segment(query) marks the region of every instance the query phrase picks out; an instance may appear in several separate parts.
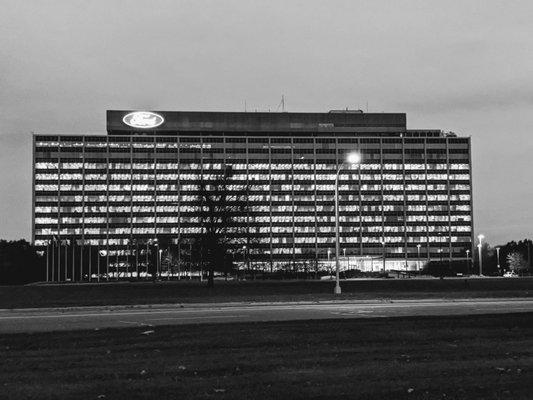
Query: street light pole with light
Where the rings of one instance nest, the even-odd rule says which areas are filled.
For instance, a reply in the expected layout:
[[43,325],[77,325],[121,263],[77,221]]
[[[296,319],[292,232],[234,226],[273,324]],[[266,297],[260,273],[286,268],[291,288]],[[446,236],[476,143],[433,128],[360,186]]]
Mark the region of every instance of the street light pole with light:
[[385,271],[386,267],[386,243],[384,237],[380,242],[382,246],[382,270]]
[[351,165],[360,165],[361,159],[360,153],[356,152],[351,152],[347,154],[346,159],[339,167],[336,174],[335,179],[335,217],[336,253],[336,284],[334,290],[334,294],[341,294],[341,290],[339,276],[340,267],[339,256],[340,251],[339,230],[339,175],[344,166],[345,162]]
[[500,272],[501,274],[500,259],[500,247],[496,247],[497,255],[497,266],[498,272]]
[[482,263],[482,240],[484,239],[484,235],[483,234],[479,234],[481,235],[478,235],[479,245],[478,243],[479,261],[479,275],[482,276],[483,276]]
[[467,274],[470,274],[470,251],[468,248],[466,251],[467,264],[467,268],[466,270]]

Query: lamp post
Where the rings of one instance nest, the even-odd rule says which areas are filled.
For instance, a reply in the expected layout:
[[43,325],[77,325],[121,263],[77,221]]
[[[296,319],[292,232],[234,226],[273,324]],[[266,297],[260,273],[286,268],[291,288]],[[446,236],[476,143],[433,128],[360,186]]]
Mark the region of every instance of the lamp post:
[[386,243],[384,237],[380,242],[382,246],[382,270],[385,271],[386,265]]
[[51,280],[53,283],[54,279],[55,261],[55,235],[51,243]]
[[467,267],[466,272],[469,273],[470,273],[470,250],[467,249],[466,251],[467,259]]
[[328,272],[330,275],[331,277],[331,268],[330,259],[331,253],[331,249],[328,248],[327,255],[328,259],[327,268],[328,268]]
[[479,261],[479,275],[482,276],[483,276],[482,263],[482,240],[484,239],[484,235],[483,234],[479,234],[481,235],[478,235],[479,245],[478,243]]
[[158,263],[157,274],[157,278],[160,279],[161,273],[161,258],[163,250],[161,249],[159,249],[158,254]]
[[344,248],[343,251],[343,259],[344,257],[343,265],[344,265],[343,269],[345,270],[347,269],[346,266],[346,248]]
[[68,269],[68,247],[69,243],[68,240],[65,240],[65,244],[64,253],[65,263],[64,278],[65,282],[67,281],[68,277],[67,271]]
[[148,255],[149,251],[149,241],[147,240],[146,244],[145,261],[145,275],[146,277],[148,273],[148,269],[149,257]]
[[139,261],[138,254],[139,252],[138,241],[136,238],[135,242],[136,246],[135,255],[136,275],[136,279],[139,280]]
[[97,248],[97,281],[100,282],[100,259],[101,255],[100,252],[99,243],[98,241]]
[[51,243],[47,242],[46,251],[46,282],[49,282],[49,264],[50,248],[50,244]]
[[243,278],[247,277],[246,276],[247,264],[247,257],[246,253],[247,247],[246,245],[243,245]]
[[500,263],[500,254],[499,256],[500,251],[500,247],[496,247],[497,255],[497,266],[498,272],[501,272]]
[[417,270],[420,271],[420,258],[421,244],[417,244],[417,252],[418,256],[417,265]]
[[62,239],[58,238],[57,258],[58,263],[57,270],[57,277],[59,283],[61,280],[61,240]]
[[340,264],[339,259],[340,246],[339,235],[339,194],[339,175],[345,163],[348,163],[352,165],[359,165],[361,161],[361,157],[360,153],[356,152],[352,152],[347,155],[345,162],[341,163],[337,171],[335,178],[335,224],[336,244],[335,248],[336,252],[336,284],[334,290],[334,294],[340,294],[341,292],[339,277]]

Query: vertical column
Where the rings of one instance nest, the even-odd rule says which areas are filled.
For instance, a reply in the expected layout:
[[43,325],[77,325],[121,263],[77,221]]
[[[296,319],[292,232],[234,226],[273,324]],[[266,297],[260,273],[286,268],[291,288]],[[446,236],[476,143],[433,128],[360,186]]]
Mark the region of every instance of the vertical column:
[[[85,235],[85,208],[86,210],[85,202],[86,170],[86,151],[87,141],[85,136],[83,137],[82,160],[82,218],[81,235],[80,256],[80,273],[79,282],[83,282],[83,254]],[[107,187],[106,193],[108,193],[109,188]]]
[[408,253],[407,228],[407,208],[406,195],[407,197],[406,190],[406,169],[405,146],[405,139],[406,138],[402,137],[402,171],[403,203],[403,220],[404,242],[405,269],[408,270]]
[[110,261],[109,230],[110,228],[109,223],[109,190],[110,182],[109,178],[110,168],[110,162],[109,141],[109,137],[106,137],[106,278],[109,282],[110,266]]
[[[128,263],[131,263],[132,257],[132,246],[134,238],[133,228],[134,230],[133,217],[134,213],[133,212],[133,165],[134,161],[133,154],[133,137],[130,136],[129,140],[130,160],[130,239],[128,249],[129,253],[128,258]],[[136,279],[138,279],[138,265],[136,265],[136,275],[137,273]],[[136,252],[135,257],[137,261],[137,254]],[[135,243],[137,243],[137,239],[135,237]],[[137,252],[137,245],[135,248]],[[132,273],[130,269],[130,274]]]
[[362,215],[363,217],[362,210],[362,186],[361,171],[361,167],[363,163],[363,155],[361,151],[361,143],[360,139],[357,139],[357,145],[358,149],[361,153],[361,161],[357,169],[358,175],[358,201],[359,207],[358,211],[359,217],[359,259],[362,260],[363,258],[363,234]]
[[[157,238],[157,141],[155,135],[152,140],[153,152],[153,175],[154,173],[153,182],[154,187],[153,192],[153,198],[154,196],[153,203],[154,207],[153,214],[154,220],[153,224],[154,234],[154,238]],[[158,254],[156,254],[156,264],[158,259]]]
[[[182,237],[181,230],[181,182],[180,177],[181,173],[180,154],[180,140],[178,135],[175,139],[176,141],[176,145],[175,149],[176,153],[176,163],[177,167],[175,171],[176,175],[176,185],[175,196],[177,197],[177,215],[178,247],[178,262],[177,260],[178,268],[178,280],[181,279],[181,241]],[[224,153],[224,162],[225,160],[226,155]],[[176,203],[173,202],[174,206]]]
[[[380,178],[381,200],[381,215],[382,223],[381,221],[382,229],[381,235],[383,243],[386,243],[383,245],[383,254],[382,252],[383,260],[383,266],[384,272],[387,268],[386,264],[385,266],[386,253],[388,246],[384,228],[385,228],[385,217],[384,208],[385,204],[384,199],[384,194],[385,194],[383,186],[384,186],[384,181],[383,177],[385,169],[385,160],[383,154],[384,154],[383,149],[383,139],[381,136],[379,140],[380,148]],[[374,256],[372,254],[372,259]]]
[[314,166],[313,167],[313,172],[314,178],[313,176],[314,194],[314,221],[315,251],[315,266],[317,270],[318,268],[319,249],[318,244],[318,224],[317,217],[318,219],[317,204],[317,198],[318,194],[317,189],[317,162],[318,164],[317,155],[317,146],[316,137],[313,137],[313,158],[314,156],[313,162]]
[[273,246],[272,242],[273,236],[273,223],[272,218],[273,220],[272,207],[273,207],[272,202],[272,187],[273,183],[272,178],[272,153],[271,140],[272,139],[268,138],[268,143],[269,165],[269,190],[268,194],[269,198],[269,225],[270,247],[270,272],[273,273]]
[[58,153],[57,162],[57,197],[58,201],[57,220],[57,272],[57,282],[61,281],[61,189],[60,191],[61,185],[61,135],[58,138],[58,145],[57,149]]
[[[292,267],[298,269],[298,265],[295,260],[296,256],[295,255],[295,245],[296,245],[295,241],[296,237],[295,232],[295,202],[294,198],[295,194],[294,185],[295,185],[294,174],[294,140],[291,136],[290,142],[291,148],[291,206],[292,212],[291,210],[292,220]],[[298,270],[295,271],[298,272]]]
[[449,145],[449,140],[450,139],[446,138],[446,171],[447,175],[446,178],[447,198],[448,220],[448,252],[449,264],[451,264],[452,258],[452,237],[451,212],[450,189],[450,168]]
[[[475,248],[474,229],[474,217],[473,208],[474,204],[473,199],[473,193],[472,162],[471,139],[469,136],[468,141],[468,150],[469,150],[468,154],[469,176],[470,198],[470,216],[471,238],[471,244],[470,248],[472,257],[473,260]],[[469,267],[470,269],[470,264]]]
[[[342,180],[341,179],[341,174],[345,171],[344,166],[344,160],[340,154],[339,143],[339,138],[335,136],[335,143],[334,141],[335,151],[335,172],[339,171],[339,176],[338,174],[336,183],[337,191],[337,213],[334,217],[337,219],[339,231],[338,235],[339,239],[339,249],[338,253],[339,259],[337,262],[337,251],[335,254],[335,263],[341,263],[340,258],[343,253],[342,249],[346,246],[341,245],[343,237],[342,233],[343,231],[341,221],[341,210],[342,206],[341,197],[341,191],[340,189]],[[337,246],[337,244],[334,245]]]
[[[31,235],[31,244],[35,246],[35,215],[36,203],[35,194],[36,176],[35,178],[36,172],[36,164],[35,160],[36,154],[36,142],[35,135],[32,131],[32,184],[31,215],[32,220]],[[48,259],[48,247],[47,249],[47,261]],[[48,281],[48,274],[45,280]]]
[[[250,207],[249,197],[250,173],[249,165],[250,161],[249,156],[250,152],[249,151],[249,138],[246,138],[246,151],[245,155],[246,165],[246,221],[246,245],[244,269],[249,268],[250,256],[251,253],[250,248],[251,245],[250,240],[249,211]],[[246,272],[243,275],[245,276]]]
[[426,220],[426,243],[427,261],[428,265],[430,261],[430,248],[431,244],[429,240],[429,204],[428,197],[429,193],[428,188],[428,162],[427,143],[427,139],[424,139],[424,163],[425,185],[425,200],[426,210],[425,214]]

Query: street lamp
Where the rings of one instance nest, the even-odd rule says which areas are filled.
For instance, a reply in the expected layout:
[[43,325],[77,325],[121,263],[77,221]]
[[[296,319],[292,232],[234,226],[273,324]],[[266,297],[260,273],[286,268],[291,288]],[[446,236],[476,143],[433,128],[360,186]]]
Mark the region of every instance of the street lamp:
[[484,235],[483,234],[479,234],[481,235],[478,235],[479,245],[478,243],[479,261],[479,275],[482,276],[483,276],[482,271],[482,240],[484,239]]
[[334,290],[334,294],[340,294],[341,292],[339,277],[340,264],[339,261],[340,244],[339,237],[339,207],[338,203],[339,191],[339,175],[345,163],[352,165],[359,165],[361,161],[361,154],[358,152],[351,152],[347,154],[345,162],[340,164],[335,177],[335,219],[336,249],[336,284]]
[[500,265],[500,257],[499,255],[500,251],[500,247],[496,247],[497,255],[497,266],[498,272],[501,272]]
[[382,270],[385,271],[386,263],[386,244],[385,239],[384,239],[380,241],[380,242],[382,246]]
[[[343,257],[344,259],[343,263],[344,267],[342,268],[345,270],[347,269],[346,264],[347,266],[346,257],[346,248],[344,248],[343,251]],[[349,267],[349,261],[348,263],[348,269]]]
[[159,249],[158,254],[158,264],[157,275],[158,279],[161,279],[161,257],[163,250],[161,249]]
[[466,250],[467,260],[467,267],[466,271],[469,275],[470,271],[470,250],[468,249]]
[[420,256],[421,244],[417,244],[417,251],[418,255],[417,266],[418,271],[420,271]]

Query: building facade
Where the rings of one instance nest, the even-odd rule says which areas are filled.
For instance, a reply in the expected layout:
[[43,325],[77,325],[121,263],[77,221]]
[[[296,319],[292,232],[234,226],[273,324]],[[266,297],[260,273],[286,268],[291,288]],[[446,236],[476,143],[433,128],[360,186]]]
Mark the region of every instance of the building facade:
[[[33,135],[33,238],[35,245],[46,246],[53,241],[71,240],[82,246],[97,246],[106,257],[104,271],[122,264],[117,258],[132,254],[132,244],[147,243],[161,236],[169,237],[178,245],[199,234],[197,199],[199,178],[216,174],[231,165],[235,185],[247,185],[247,200],[253,214],[240,216],[239,223],[246,226],[246,260],[262,269],[305,268],[311,264],[326,268],[335,260],[335,215],[334,208],[335,174],[339,170],[339,214],[342,267],[365,270],[390,269],[418,270],[428,260],[466,260],[473,243],[472,183],[470,138],[435,130],[407,130],[405,114],[377,114],[343,110],[325,113],[155,112],[107,111],[107,135]],[[358,151],[362,159],[359,165],[345,165],[346,153]],[[235,252],[242,248],[242,238],[235,237]]]

